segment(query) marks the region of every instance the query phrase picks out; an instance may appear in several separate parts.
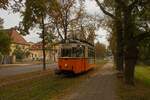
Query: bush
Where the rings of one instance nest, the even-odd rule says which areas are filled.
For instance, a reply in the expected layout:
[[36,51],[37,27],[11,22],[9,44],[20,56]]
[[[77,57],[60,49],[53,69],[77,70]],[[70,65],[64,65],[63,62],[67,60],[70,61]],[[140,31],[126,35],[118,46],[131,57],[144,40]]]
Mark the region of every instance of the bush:
[[13,55],[15,55],[17,60],[21,60],[25,58],[25,52],[19,47],[18,47],[14,50]]
[[150,60],[147,60],[143,61],[143,64],[148,65],[150,65]]

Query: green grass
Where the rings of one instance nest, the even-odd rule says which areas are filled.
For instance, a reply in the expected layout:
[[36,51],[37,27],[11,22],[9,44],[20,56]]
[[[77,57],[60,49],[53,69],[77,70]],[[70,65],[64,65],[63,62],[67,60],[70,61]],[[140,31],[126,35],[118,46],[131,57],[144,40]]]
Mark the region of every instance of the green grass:
[[145,85],[150,86],[150,66],[137,66],[135,72],[135,78],[140,81],[144,83]]
[[[62,75],[56,75],[51,72],[48,72],[50,73],[43,76],[35,78],[31,80],[27,80],[15,83],[15,84],[8,85],[4,87],[0,87],[0,100],[55,100],[53,99],[58,97],[56,96],[60,96],[64,94],[66,94],[64,93],[70,89],[76,88],[76,86],[77,86],[85,80],[91,75],[97,72],[99,68],[105,64],[107,62],[100,61],[102,62],[97,63],[97,67],[94,70],[90,71],[89,72],[82,75],[80,75],[76,77],[65,77]],[[30,77],[31,77],[32,72],[31,74],[23,75],[23,78]],[[34,75],[38,74],[37,75],[41,73],[33,73]],[[21,77],[17,78],[18,79]],[[11,78],[14,79],[16,78]],[[7,79],[6,81],[8,81]],[[57,98],[56,100],[58,100]]]
[[150,67],[146,66],[137,66],[135,70],[135,86],[129,86],[124,84],[122,79],[118,80],[117,79],[117,84],[118,90],[117,88],[118,95],[120,98],[120,100],[150,100]]

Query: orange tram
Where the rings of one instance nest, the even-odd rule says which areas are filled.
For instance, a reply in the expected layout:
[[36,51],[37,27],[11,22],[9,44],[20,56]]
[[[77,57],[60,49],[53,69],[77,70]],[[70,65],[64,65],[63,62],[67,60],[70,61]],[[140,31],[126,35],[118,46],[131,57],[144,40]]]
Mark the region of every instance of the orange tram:
[[58,62],[59,71],[62,73],[66,73],[70,72],[75,74],[79,74],[87,71],[91,69],[95,66],[95,49],[94,45],[84,42],[82,42],[78,40],[72,40],[74,41],[70,41],[66,43],[61,43],[60,46]]

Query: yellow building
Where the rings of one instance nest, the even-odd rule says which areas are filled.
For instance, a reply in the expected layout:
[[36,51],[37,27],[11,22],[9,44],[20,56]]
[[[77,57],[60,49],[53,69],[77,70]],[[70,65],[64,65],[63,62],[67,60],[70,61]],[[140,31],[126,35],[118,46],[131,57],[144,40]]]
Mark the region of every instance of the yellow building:
[[[16,62],[16,58],[14,54],[14,53],[17,48],[19,48],[23,51],[25,52],[29,52],[30,45],[28,43],[19,32],[18,32],[13,28],[9,29],[5,30],[5,31],[9,36],[11,40],[11,44],[10,49],[11,49],[9,55],[10,56],[14,57],[13,58],[12,63],[15,63]],[[24,59],[24,60],[29,58],[27,57],[25,58]]]
[[[43,56],[42,43],[40,42],[33,44],[30,49],[31,55],[30,54],[32,61],[38,61],[36,60],[41,61],[43,58]],[[46,55],[46,61],[49,62],[57,62],[58,54],[58,49],[57,51],[58,47],[59,46],[54,46],[50,48],[46,47],[46,51],[45,49]]]
[[23,38],[23,36],[14,29],[12,29],[14,28],[10,29],[9,33],[8,33],[11,39],[11,50],[10,55],[12,55],[14,51],[17,47],[19,47],[23,50],[25,51],[29,51],[29,47],[30,47],[29,43]]
[[[20,60],[23,61],[42,61],[43,57],[42,42],[35,43],[29,42],[26,41],[21,34],[14,29],[12,28],[13,29],[8,29],[4,31],[8,34],[9,34],[11,41],[11,47],[10,45],[11,50],[9,54],[10,57],[12,61],[11,62],[11,63],[15,63],[17,59],[16,59],[17,57],[15,53],[18,48],[22,51],[26,53],[27,52],[29,52],[29,55],[22,59]],[[47,48],[46,46],[46,61],[49,62],[57,62],[58,55],[58,51],[59,47],[60,46],[56,45],[50,48]]]

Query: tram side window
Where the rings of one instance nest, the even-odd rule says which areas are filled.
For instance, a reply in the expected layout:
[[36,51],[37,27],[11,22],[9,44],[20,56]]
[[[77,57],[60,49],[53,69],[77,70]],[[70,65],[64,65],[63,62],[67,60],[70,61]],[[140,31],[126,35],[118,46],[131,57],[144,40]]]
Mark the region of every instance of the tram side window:
[[76,50],[76,57],[85,57],[85,46],[79,46],[81,47],[77,47]]
[[81,47],[80,47],[76,49],[76,57],[82,57],[83,55],[83,51]]
[[93,58],[94,58],[95,53],[94,55],[94,49],[90,48],[88,48],[88,57]]
[[92,64],[94,63],[95,53],[93,48],[88,48],[88,59],[89,57],[88,61],[91,65]]

